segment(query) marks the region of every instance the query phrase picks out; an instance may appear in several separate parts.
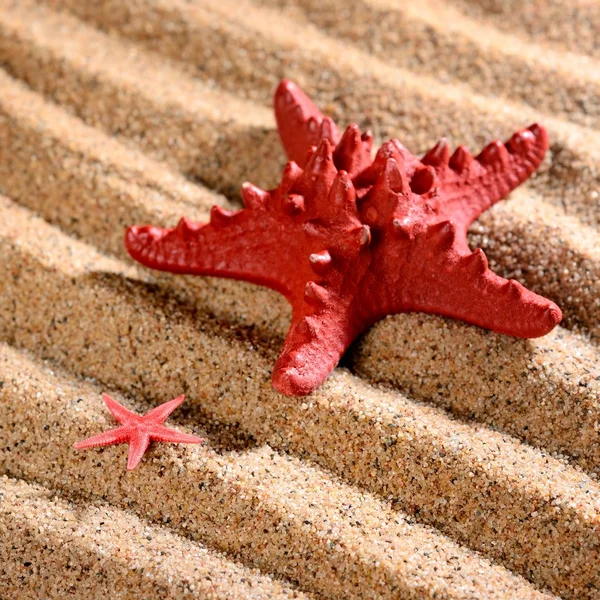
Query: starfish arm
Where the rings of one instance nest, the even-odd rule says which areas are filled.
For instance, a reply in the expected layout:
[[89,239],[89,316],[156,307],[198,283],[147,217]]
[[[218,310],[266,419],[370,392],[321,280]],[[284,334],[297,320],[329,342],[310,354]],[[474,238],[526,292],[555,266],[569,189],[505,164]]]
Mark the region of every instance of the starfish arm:
[[178,432],[180,431],[163,426],[155,426],[150,432],[150,436],[153,441],[177,443],[188,443],[195,444],[202,443],[205,439],[194,435]]
[[474,251],[457,251],[454,243],[456,233],[452,224],[444,222],[430,227],[415,243],[412,269],[402,269],[397,278],[396,289],[401,290],[394,298],[390,312],[405,312],[409,310],[438,314],[458,319],[500,333],[522,338],[535,338],[547,334],[561,321],[562,313],[556,304],[528,290],[514,280],[503,279],[488,269],[487,259],[481,248]]
[[163,229],[151,226],[132,226],[126,230],[125,245],[132,258],[149,268],[176,273],[213,276],[243,280],[272,288],[285,294],[289,291],[282,282],[289,271],[286,266],[286,243],[281,239],[279,227],[268,211],[258,208],[230,212],[213,206],[210,223],[201,224],[182,219],[175,229]]
[[504,144],[498,141],[492,142],[476,157],[472,157],[466,147],[460,146],[450,157],[447,143],[444,139],[422,158],[422,163],[435,168],[440,188],[440,196],[445,199],[441,206],[441,216],[451,219],[465,230],[480,214],[505,197],[515,188],[529,178],[541,163],[548,148],[548,134],[542,126],[535,124],[526,129],[517,132]]
[[337,364],[347,348],[360,331],[353,325],[354,321],[349,310],[323,297],[326,293],[323,288],[311,282],[307,286],[307,292],[317,302],[324,302],[326,305],[312,315],[294,316],[280,355],[272,374],[273,385],[276,390],[286,395],[299,396],[309,394],[321,385]]
[[274,96],[274,108],[279,134],[285,150],[290,160],[295,161],[300,167],[304,167],[307,160],[307,154],[310,148],[318,143],[320,139],[327,138],[335,147],[340,140],[341,136],[339,130],[330,117],[325,117],[305,93],[295,84],[288,80],[283,80],[279,85]]
[[514,280],[506,280],[489,271],[477,281],[467,278],[457,281],[460,276],[465,276],[461,268],[455,276],[448,279],[452,281],[448,286],[442,285],[440,279],[430,282],[437,287],[434,293],[424,285],[418,290],[414,308],[420,311],[439,314],[464,321],[496,332],[521,338],[531,338],[540,337],[550,332],[560,321],[562,317],[560,309],[552,302],[528,290]]
[[127,427],[120,427],[104,432],[75,443],[73,448],[82,449],[119,444],[127,441],[129,438],[130,429]]
[[149,411],[143,418],[144,421],[158,424],[163,423],[174,410],[182,404],[185,399],[185,395],[180,395],[180,396],[172,400],[162,404]]
[[136,468],[147,449],[150,443],[150,436],[146,431],[136,430],[129,436],[129,444],[127,468],[128,470],[132,470]]
[[129,425],[138,422],[140,418],[137,414],[129,410],[107,394],[101,394],[109,410],[118,422],[124,425]]

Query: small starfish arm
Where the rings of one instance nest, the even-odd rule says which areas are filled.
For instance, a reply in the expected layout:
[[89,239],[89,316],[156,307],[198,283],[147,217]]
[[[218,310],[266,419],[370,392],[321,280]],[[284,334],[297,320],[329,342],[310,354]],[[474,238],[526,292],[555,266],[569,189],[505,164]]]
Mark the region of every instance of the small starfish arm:
[[[149,411],[144,417],[154,422],[161,423],[165,421],[175,409],[179,407],[185,401],[185,395],[182,394],[176,398],[158,406]],[[139,416],[134,413],[133,414],[139,419]]]
[[465,146],[459,146],[451,156],[448,143],[444,138],[421,159],[423,165],[433,167],[436,172],[440,195],[445,199],[444,204],[440,207],[442,215],[449,216],[457,226],[462,226],[465,231],[474,220],[530,177],[542,162],[549,145],[547,131],[540,124],[533,124],[529,128],[518,131],[505,143],[494,141],[487,145],[478,156],[473,157]]
[[135,423],[139,422],[140,416],[131,411],[119,403],[107,394],[103,393],[102,397],[107,407],[116,420],[123,425],[135,424]]
[[128,441],[130,432],[129,428],[125,427],[119,427],[96,435],[81,441],[74,443],[74,449],[85,449],[103,446],[114,445],[124,443]]
[[128,455],[127,470],[133,470],[138,465],[150,444],[151,438],[149,434],[140,430],[136,430],[130,437],[128,443],[129,444]]
[[157,426],[153,428],[151,435],[151,440],[159,442],[182,443],[201,443],[203,440],[195,435],[183,433],[173,429],[163,426]]
[[335,148],[341,137],[339,130],[331,118],[324,116],[308,96],[294,83],[288,80],[282,80],[274,95],[274,110],[278,129],[283,146],[290,160],[296,162],[300,167],[304,167],[309,149],[317,144],[323,138],[328,139]]

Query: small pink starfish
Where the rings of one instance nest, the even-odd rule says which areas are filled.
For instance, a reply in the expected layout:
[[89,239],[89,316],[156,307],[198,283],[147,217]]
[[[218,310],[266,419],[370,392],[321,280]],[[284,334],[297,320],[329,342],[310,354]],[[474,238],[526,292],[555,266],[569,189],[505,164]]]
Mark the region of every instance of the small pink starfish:
[[203,443],[203,438],[179,432],[161,425],[168,417],[185,399],[184,394],[155,408],[143,416],[133,413],[106,394],[103,394],[103,398],[109,410],[122,426],[91,437],[74,444],[75,449],[81,449],[125,443],[129,444],[127,469],[132,470],[137,466],[148,447],[151,441],[179,443]]

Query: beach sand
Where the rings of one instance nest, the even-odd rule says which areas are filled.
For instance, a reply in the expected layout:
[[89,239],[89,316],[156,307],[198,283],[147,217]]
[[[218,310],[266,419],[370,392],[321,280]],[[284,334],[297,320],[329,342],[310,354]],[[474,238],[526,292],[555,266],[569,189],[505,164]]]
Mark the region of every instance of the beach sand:
[[[600,231],[600,94],[597,1],[511,3],[426,0],[416,8],[385,0],[340,1],[152,0],[5,0],[0,8],[0,517],[0,598],[25,598],[600,598]],[[325,384],[308,398],[287,398],[273,391],[269,376],[291,316],[285,300],[274,292],[245,283],[153,273],[131,262],[123,247],[123,228],[136,222],[173,226],[181,216],[204,221],[213,203],[235,209],[244,179],[265,187],[275,185],[285,161],[269,104],[280,77],[295,79],[343,126],[353,121],[372,129],[378,142],[394,135],[415,153],[429,149],[442,134],[474,151],[537,120],[549,129],[552,147],[538,174],[472,225],[469,244],[485,249],[493,269],[558,302],[566,318],[548,337],[521,341],[437,316],[410,314],[385,318],[357,341]],[[166,423],[208,439],[203,446],[154,444],[135,471],[125,472],[127,446],[75,452],[72,443],[114,426],[100,396],[104,390],[140,414],[184,392],[187,400]]]

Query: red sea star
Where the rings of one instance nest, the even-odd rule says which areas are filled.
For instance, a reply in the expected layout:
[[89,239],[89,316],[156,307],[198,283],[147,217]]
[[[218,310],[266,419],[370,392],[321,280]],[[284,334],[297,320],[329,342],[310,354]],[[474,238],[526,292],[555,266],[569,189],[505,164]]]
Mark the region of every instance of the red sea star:
[[246,209],[233,212],[214,206],[209,224],[192,223],[183,218],[174,230],[148,226],[128,228],[125,244],[132,257],[151,268],[173,272],[241,279],[273,288],[286,296],[293,308],[292,322],[272,376],[274,388],[287,395],[308,395],[324,381],[355,337],[385,315],[413,311],[441,314],[509,335],[526,338],[545,335],[562,319],[561,311],[555,304],[531,292],[514,280],[507,281],[489,270],[483,250],[469,251],[466,236],[469,225],[482,213],[529,177],[541,162],[548,147],[547,133],[539,124],[515,133],[507,143],[491,142],[475,159],[463,145],[450,156],[448,142],[443,139],[420,160],[394,139],[382,145],[375,158],[371,158],[372,137],[351,124],[342,136],[332,120],[324,116],[296,85],[284,80],[275,92],[275,111],[281,139],[290,158],[277,188],[266,192],[246,182],[241,189]]
[[127,469],[132,470],[137,466],[148,447],[151,441],[179,443],[202,443],[204,439],[168,428],[162,424],[168,417],[184,400],[186,396],[182,395],[153,409],[145,415],[141,416],[134,413],[123,406],[106,394],[103,394],[103,398],[109,410],[122,426],[96,435],[74,444],[75,449],[81,449],[125,443],[129,444]]

